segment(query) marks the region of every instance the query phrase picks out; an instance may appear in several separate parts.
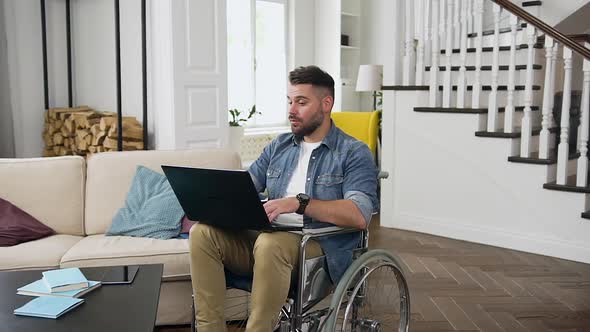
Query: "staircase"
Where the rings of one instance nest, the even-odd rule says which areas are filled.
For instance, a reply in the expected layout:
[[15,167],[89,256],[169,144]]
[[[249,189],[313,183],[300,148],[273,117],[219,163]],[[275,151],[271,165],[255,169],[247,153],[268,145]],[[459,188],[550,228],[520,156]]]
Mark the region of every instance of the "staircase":
[[[383,154],[382,169],[389,172],[390,178],[382,182],[381,225],[428,233],[590,263],[590,210],[590,186],[588,182],[588,147],[590,91],[590,41],[586,36],[565,36],[509,1],[494,0],[489,14],[484,12],[486,0],[409,0],[404,2],[406,18],[405,28],[402,86],[383,86]],[[569,126],[573,90],[582,91],[578,127]],[[561,105],[554,105],[555,93],[562,90]],[[562,110],[559,124],[553,117],[554,109]],[[490,27],[484,27],[485,17],[493,17]],[[541,1],[528,1],[526,5],[541,6]]]

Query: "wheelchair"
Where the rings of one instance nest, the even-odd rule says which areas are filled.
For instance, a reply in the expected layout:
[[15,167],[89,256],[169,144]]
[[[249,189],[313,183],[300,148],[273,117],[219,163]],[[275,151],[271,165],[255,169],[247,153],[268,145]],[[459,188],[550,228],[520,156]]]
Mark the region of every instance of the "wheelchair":
[[[300,244],[299,262],[286,303],[278,314],[277,323],[274,330],[279,332],[320,331],[408,331],[410,319],[410,296],[407,283],[399,263],[388,251],[378,249],[368,250],[369,230],[345,229],[333,226],[321,229],[303,230]],[[309,240],[323,236],[341,234],[349,232],[362,232],[362,238],[358,247],[354,252],[354,259],[337,285],[333,285],[327,271],[327,266],[324,256],[305,259],[306,246]],[[247,293],[251,290],[251,279],[238,276],[226,271],[226,281],[228,292],[239,290],[246,291],[229,298],[230,304],[226,303],[226,323],[230,331],[244,329],[249,315]],[[196,332],[194,300],[193,300],[191,330]]]

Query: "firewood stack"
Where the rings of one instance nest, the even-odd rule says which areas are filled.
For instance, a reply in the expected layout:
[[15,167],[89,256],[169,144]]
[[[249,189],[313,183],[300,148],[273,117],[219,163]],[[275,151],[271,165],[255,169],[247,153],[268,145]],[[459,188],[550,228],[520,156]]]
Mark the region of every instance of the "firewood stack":
[[[84,155],[108,151],[117,151],[117,141],[118,129],[116,113],[95,111],[85,105],[74,108],[51,108],[45,114],[45,122],[43,134],[43,139],[45,143],[44,157],[71,155]],[[143,130],[142,126],[135,117],[123,117],[123,150],[143,150]]]

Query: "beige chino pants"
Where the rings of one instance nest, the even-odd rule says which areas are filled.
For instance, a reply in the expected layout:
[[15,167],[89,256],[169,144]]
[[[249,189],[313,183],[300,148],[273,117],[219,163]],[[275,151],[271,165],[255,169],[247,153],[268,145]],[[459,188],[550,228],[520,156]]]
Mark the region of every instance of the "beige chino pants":
[[[195,299],[197,326],[199,332],[217,332],[226,330],[224,315],[224,305],[226,286],[224,272],[224,267],[236,274],[253,274],[253,280],[251,296],[251,313],[247,323],[246,332],[272,331],[280,310],[286,300],[291,282],[292,272],[297,268],[301,235],[287,232],[268,232],[229,231],[202,224],[196,224],[190,231],[191,278]],[[311,240],[306,246],[306,257],[311,258],[324,254],[318,242]]]

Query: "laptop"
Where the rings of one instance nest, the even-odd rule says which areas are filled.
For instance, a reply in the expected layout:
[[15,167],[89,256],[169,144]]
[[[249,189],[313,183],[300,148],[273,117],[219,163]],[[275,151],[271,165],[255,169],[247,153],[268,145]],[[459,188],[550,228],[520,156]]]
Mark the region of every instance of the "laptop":
[[249,173],[244,170],[228,170],[185,167],[162,165],[163,170],[180,204],[188,218],[203,223],[226,229],[241,230],[299,231],[303,229],[303,223],[294,226],[294,223],[270,222]]

